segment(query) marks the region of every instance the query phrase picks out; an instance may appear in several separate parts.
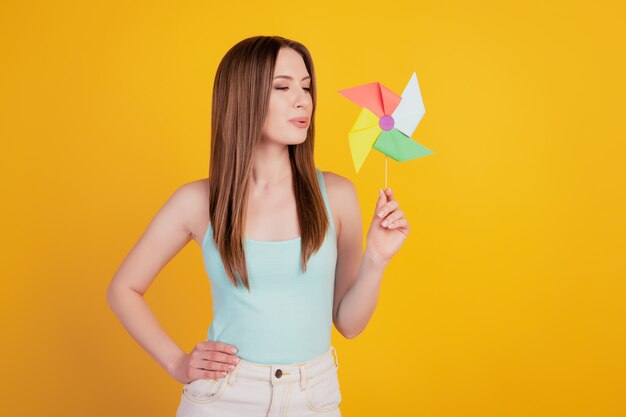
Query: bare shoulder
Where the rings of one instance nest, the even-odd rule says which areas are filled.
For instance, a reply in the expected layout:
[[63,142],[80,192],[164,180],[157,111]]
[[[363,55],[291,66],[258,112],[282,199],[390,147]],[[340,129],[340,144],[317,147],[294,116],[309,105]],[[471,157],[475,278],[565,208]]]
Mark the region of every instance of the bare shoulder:
[[355,213],[360,214],[360,208],[357,191],[355,186],[351,180],[338,174],[328,171],[322,171],[328,197],[329,203],[336,219],[340,225],[345,216],[353,216]]
[[199,236],[203,236],[208,226],[209,218],[209,185],[208,178],[204,178],[185,183],[178,187],[171,197],[172,200],[175,200],[176,205],[184,211],[185,215],[186,224],[192,238],[199,243]]
[[354,185],[351,180],[345,177],[330,171],[322,171],[322,172],[328,193],[338,194],[344,192],[348,191],[355,190]]
[[176,199],[179,203],[187,206],[192,210],[200,205],[208,206],[208,191],[209,193],[208,178],[191,181],[183,184],[176,189],[172,197]]

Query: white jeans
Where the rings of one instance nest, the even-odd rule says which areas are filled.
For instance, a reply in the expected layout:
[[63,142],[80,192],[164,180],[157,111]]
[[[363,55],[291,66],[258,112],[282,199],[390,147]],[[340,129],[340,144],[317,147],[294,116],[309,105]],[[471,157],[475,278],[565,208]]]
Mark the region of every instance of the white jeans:
[[337,372],[338,360],[335,348],[331,346],[328,352],[321,356],[299,364],[281,364],[271,365],[259,364],[241,360],[229,374],[222,378],[195,380],[183,386],[182,395],[175,417],[307,417],[314,416],[341,417],[340,408],[341,396]]

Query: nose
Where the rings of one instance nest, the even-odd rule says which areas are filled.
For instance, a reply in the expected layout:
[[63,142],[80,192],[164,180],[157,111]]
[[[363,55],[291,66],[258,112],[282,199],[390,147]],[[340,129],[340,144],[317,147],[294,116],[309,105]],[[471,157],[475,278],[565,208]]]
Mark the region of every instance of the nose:
[[301,90],[297,95],[294,101],[295,106],[299,108],[307,108],[312,102],[312,100],[310,94],[306,90],[302,89]]

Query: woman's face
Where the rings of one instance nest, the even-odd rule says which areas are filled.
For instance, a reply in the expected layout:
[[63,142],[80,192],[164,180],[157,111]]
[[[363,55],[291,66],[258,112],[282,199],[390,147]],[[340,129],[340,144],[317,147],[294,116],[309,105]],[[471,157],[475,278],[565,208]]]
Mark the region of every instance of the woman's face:
[[[303,143],[306,138],[312,111],[312,99],[310,91],[311,80],[302,57],[294,49],[284,47],[279,50],[274,71],[268,111],[264,124],[262,135],[263,140],[280,143],[285,145]],[[291,119],[304,118],[305,122],[291,121]]]

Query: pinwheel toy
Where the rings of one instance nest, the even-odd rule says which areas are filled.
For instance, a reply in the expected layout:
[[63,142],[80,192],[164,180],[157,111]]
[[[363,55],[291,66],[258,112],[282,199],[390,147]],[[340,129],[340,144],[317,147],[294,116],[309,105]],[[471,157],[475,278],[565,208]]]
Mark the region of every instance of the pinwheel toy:
[[425,113],[425,111],[415,71],[403,92],[401,97],[377,82],[358,86],[338,91],[345,97],[363,108],[349,133],[349,142],[355,169],[358,173],[372,147],[386,155],[385,162],[385,188],[387,188],[387,156],[399,162],[410,160],[432,154],[433,152],[414,141],[410,138]]

